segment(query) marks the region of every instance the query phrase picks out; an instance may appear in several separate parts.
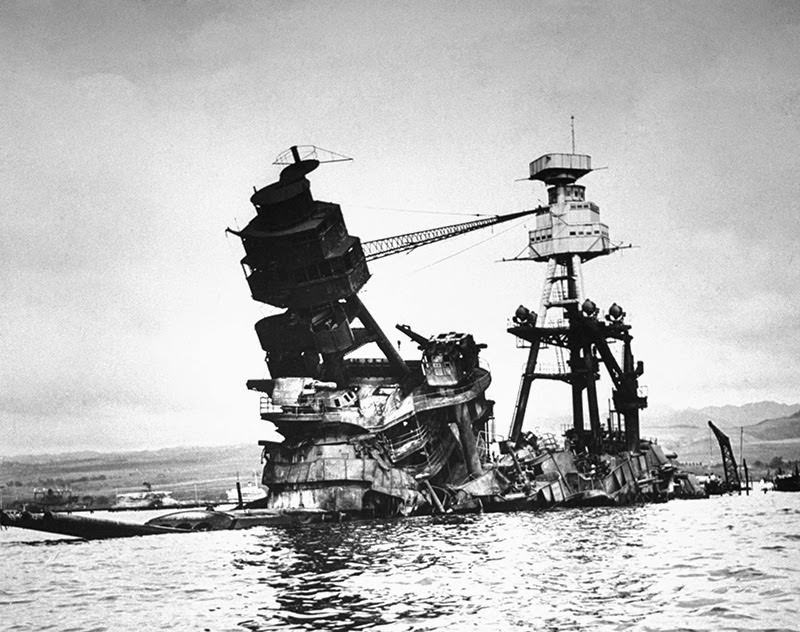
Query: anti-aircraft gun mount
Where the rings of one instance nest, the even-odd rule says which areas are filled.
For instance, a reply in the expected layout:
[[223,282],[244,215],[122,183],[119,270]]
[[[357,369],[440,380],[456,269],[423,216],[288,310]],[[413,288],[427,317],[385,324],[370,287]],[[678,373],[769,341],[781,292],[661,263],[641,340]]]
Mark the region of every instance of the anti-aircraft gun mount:
[[422,351],[422,370],[427,383],[433,386],[456,386],[472,374],[479,365],[479,351],[486,348],[486,344],[476,343],[472,335],[454,332],[444,333],[428,337],[423,336],[412,330],[408,325],[398,324],[396,328],[418,344],[418,348]]

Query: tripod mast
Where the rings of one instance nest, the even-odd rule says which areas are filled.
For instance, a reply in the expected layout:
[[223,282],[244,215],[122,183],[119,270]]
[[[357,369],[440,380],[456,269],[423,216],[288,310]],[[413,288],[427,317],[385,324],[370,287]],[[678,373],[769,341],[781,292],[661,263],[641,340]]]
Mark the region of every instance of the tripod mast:
[[[530,164],[530,179],[544,182],[548,189],[549,205],[536,212],[536,228],[530,232],[527,259],[548,264],[538,314],[520,305],[516,312],[509,332],[530,344],[526,367],[522,375],[509,436],[513,442],[519,439],[527,410],[532,384],[535,379],[560,380],[570,385],[572,398],[573,440],[578,448],[587,448],[592,452],[629,450],[639,451],[639,410],[647,406],[647,398],[639,394],[638,377],[643,373],[643,364],[634,362],[631,346],[630,326],[624,322],[625,311],[616,303],[611,306],[603,319],[599,317],[600,310],[584,293],[582,264],[596,257],[606,255],[619,248],[610,242],[607,224],[600,223],[599,206],[585,199],[585,187],[575,182],[592,171],[591,157],[586,154],[544,154]],[[600,421],[596,383],[600,364],[604,364],[614,385],[613,398],[615,410],[624,420],[624,428],[609,426],[607,434]],[[539,350],[544,347],[555,347],[558,360],[554,369],[546,370],[539,366]],[[608,342],[619,340],[624,345],[621,364],[612,352]],[[584,427],[584,392],[590,427]]]

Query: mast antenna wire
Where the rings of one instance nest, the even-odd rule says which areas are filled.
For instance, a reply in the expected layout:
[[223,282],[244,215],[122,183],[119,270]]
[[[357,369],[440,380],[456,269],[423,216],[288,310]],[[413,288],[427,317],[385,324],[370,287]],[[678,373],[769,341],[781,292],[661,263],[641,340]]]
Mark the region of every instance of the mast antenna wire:
[[313,145],[295,145],[279,154],[274,160],[273,165],[289,165],[304,160],[314,159],[321,163],[326,163],[352,161],[354,158]]
[[473,213],[457,212],[441,211],[414,209],[408,209],[392,207],[382,207],[352,204],[347,204],[348,207],[375,210],[380,210],[407,213],[420,214],[445,215],[480,217],[493,217],[496,215],[484,213]]
[[439,264],[466,251],[478,246],[515,228],[527,221],[526,219],[523,219],[519,222],[513,223],[503,230],[491,235],[487,238],[475,243],[427,265],[414,271],[419,272]]
[[521,255],[531,247],[529,245],[525,245],[513,258],[507,259],[504,258],[498,261],[501,262],[525,261],[530,261],[530,258],[526,257],[521,257]]

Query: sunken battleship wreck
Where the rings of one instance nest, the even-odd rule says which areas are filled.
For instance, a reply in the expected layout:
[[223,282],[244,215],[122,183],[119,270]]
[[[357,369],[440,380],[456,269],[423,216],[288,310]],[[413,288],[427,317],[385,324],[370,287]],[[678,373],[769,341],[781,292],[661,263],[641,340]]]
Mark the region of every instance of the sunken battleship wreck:
[[[680,473],[658,444],[640,438],[639,413],[648,403],[638,384],[644,365],[633,358],[631,333],[622,308],[614,303],[604,315],[583,293],[582,264],[615,251],[597,205],[585,199],[585,188],[576,182],[592,170],[588,154],[547,154],[530,163],[530,177],[547,185],[548,206],[363,243],[348,232],[340,205],[313,198],[308,177],[320,164],[315,147],[292,147],[275,161],[285,165],[277,181],[255,191],[251,198],[256,214],[242,230],[227,229],[241,239],[245,254],[241,262],[253,299],[280,310],[256,323],[255,328],[271,378],[249,380],[246,387],[260,393],[260,418],[274,425],[283,441],[261,441],[265,498],[227,510],[192,510],[170,513],[138,526],[56,514],[2,514],[2,523],[89,538],[239,528],[262,524],[284,524],[456,512],[531,510],[558,506],[613,505],[702,495],[692,476]],[[508,439],[495,443],[489,432],[494,403],[485,395],[492,376],[480,363],[481,344],[469,333],[445,332],[424,335],[403,324],[396,326],[420,348],[419,360],[404,360],[358,295],[370,276],[368,261],[525,216],[532,216],[536,226],[529,232],[526,258],[547,264],[538,312],[521,305],[514,311],[508,331],[528,350]],[[561,440],[522,431],[536,380],[558,380],[571,389],[572,425]],[[601,421],[597,384],[603,367],[613,383],[611,412]],[[373,342],[382,357],[354,357],[354,352]]]

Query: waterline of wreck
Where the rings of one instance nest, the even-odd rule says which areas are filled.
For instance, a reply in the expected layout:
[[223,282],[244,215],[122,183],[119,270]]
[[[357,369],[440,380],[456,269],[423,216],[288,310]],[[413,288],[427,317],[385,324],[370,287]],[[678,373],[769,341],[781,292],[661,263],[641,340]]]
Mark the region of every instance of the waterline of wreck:
[[151,538],[99,541],[57,540],[13,528],[0,532],[3,572],[0,578],[0,615],[7,630],[116,630],[120,629],[253,630],[501,630],[524,629],[576,630],[621,629],[654,630],[793,630],[800,605],[796,549],[800,534],[800,495],[775,493],[622,507],[434,517],[201,533],[191,537]]

